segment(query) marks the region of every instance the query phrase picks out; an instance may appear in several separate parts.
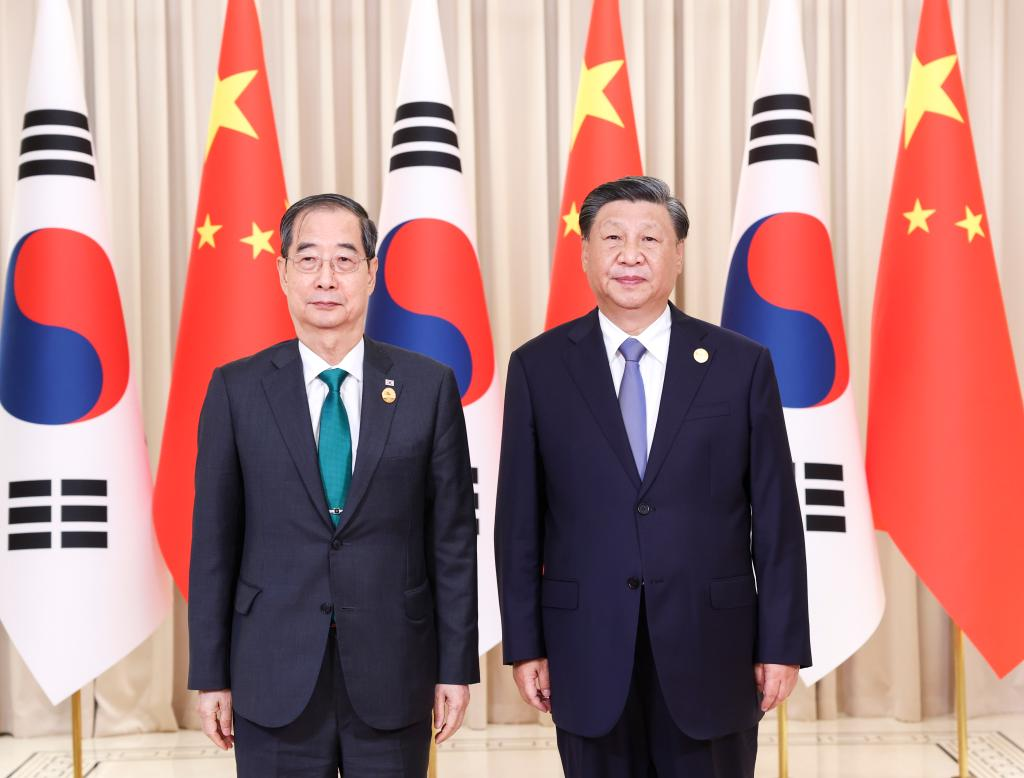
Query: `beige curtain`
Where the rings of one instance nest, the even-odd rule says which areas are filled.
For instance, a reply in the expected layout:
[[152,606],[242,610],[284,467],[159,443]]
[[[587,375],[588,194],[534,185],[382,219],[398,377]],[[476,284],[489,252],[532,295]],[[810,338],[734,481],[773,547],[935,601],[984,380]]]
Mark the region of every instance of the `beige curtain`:
[[[123,302],[153,465],[158,455],[224,12],[224,0],[71,0]],[[465,168],[475,196],[479,250],[500,366],[512,349],[541,330],[575,91],[589,17],[589,0],[439,0]],[[691,314],[717,322],[726,278],[733,206],[767,0],[621,0],[628,66],[645,171],[667,179],[688,205],[693,223],[678,300]],[[875,274],[921,0],[804,0],[804,40],[860,419],[865,419],[871,305]],[[352,194],[374,211],[379,207],[409,0],[261,0],[263,37],[290,198],[328,189]],[[1015,0],[952,0],[952,8],[987,207],[986,224],[995,248],[1020,369],[1024,364],[1024,221],[1014,218],[1013,203],[1024,203],[1024,49],[1024,4]],[[883,715],[909,720],[950,711],[952,666],[948,620],[885,535],[879,536],[889,604],[881,628],[860,653],[812,689],[798,688],[791,710],[794,716]],[[185,608],[179,597],[174,614],[155,635],[85,690],[86,730],[97,735],[192,726],[191,696],[184,690],[187,666]],[[0,0],[0,178],[0,233],[7,243],[35,4]],[[0,730],[21,736],[69,730],[68,703],[53,709],[0,629]],[[484,659],[485,683],[476,690],[470,722],[536,720],[518,698],[496,651]],[[971,648],[967,676],[971,714],[1024,710],[1024,669],[999,682]]]

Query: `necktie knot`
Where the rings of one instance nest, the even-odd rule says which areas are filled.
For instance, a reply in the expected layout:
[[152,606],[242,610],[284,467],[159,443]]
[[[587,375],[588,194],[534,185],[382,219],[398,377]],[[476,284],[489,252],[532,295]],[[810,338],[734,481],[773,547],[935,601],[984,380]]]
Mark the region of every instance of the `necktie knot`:
[[628,338],[619,346],[619,351],[627,362],[638,362],[639,360],[646,351],[645,347],[641,342],[634,338]]
[[339,393],[340,386],[348,374],[344,369],[338,368],[331,368],[321,372],[318,377],[328,386],[331,393]]

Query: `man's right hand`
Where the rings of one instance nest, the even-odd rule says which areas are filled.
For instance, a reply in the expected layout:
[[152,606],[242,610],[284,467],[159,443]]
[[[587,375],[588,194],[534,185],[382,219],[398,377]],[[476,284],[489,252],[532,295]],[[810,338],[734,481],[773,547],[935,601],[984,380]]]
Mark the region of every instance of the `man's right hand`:
[[513,663],[513,676],[519,691],[524,701],[540,711],[550,714],[551,708],[551,694],[548,665],[548,661],[545,657]]
[[202,730],[217,747],[227,751],[234,745],[233,722],[232,695],[229,689],[211,691],[199,691],[197,710],[201,719]]

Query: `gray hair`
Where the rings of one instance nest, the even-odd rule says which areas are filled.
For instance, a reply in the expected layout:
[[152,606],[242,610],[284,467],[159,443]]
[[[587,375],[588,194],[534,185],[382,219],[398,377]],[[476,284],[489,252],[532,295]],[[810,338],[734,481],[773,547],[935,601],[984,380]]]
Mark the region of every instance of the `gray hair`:
[[330,193],[323,193],[307,196],[292,204],[282,216],[280,224],[281,250],[283,256],[287,256],[287,251],[291,248],[295,223],[300,216],[313,210],[322,209],[337,209],[346,210],[359,217],[363,248],[367,261],[375,256],[377,236],[377,227],[364,207],[352,198],[340,194]]
[[689,218],[684,206],[671,192],[667,184],[660,179],[648,176],[627,176],[614,181],[604,183],[592,190],[585,198],[579,212],[579,224],[583,240],[589,239],[589,233],[598,212],[603,206],[614,201],[647,202],[664,205],[668,212],[678,240],[686,239],[689,228]]

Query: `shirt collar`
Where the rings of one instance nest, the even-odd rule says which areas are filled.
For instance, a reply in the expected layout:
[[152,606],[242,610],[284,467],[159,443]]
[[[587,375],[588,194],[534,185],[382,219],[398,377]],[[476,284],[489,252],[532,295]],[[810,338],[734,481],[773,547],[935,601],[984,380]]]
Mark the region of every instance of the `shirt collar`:
[[334,365],[329,364],[321,357],[299,340],[298,346],[303,368],[304,382],[307,388],[318,378],[320,373],[328,369],[339,367],[345,370],[349,376],[361,383],[362,379],[365,341],[361,338],[358,342],[338,364]]
[[637,339],[646,349],[645,353],[649,354],[663,365],[667,365],[667,360],[670,342],[671,324],[671,313],[667,303],[663,313],[643,331],[636,335],[630,335],[621,329],[599,310],[598,315],[607,354],[610,363],[617,358],[622,358],[618,351],[622,343],[630,337]]

